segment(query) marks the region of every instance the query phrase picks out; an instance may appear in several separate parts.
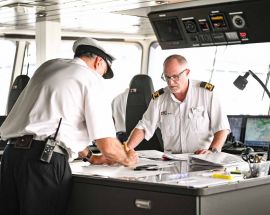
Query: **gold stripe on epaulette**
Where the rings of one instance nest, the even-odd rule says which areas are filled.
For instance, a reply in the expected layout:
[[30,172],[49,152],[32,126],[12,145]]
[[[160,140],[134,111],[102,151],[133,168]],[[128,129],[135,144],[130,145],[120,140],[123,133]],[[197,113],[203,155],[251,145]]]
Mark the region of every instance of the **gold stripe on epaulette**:
[[157,91],[152,94],[152,98],[155,99],[157,98],[164,93],[164,91],[162,87],[161,89]]
[[200,85],[200,87],[204,88],[210,91],[213,91],[214,87],[215,86],[211,84],[206,82],[201,82]]

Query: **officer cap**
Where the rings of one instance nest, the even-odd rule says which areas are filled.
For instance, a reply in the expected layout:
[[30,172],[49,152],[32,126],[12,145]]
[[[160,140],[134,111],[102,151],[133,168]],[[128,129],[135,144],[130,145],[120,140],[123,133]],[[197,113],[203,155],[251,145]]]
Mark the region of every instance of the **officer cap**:
[[108,54],[108,53],[102,45],[96,40],[89,37],[82,37],[84,38],[80,38],[74,42],[73,47],[73,51],[75,54],[75,56],[79,56],[83,54],[89,53],[89,52],[97,55],[104,59],[104,60],[107,64],[108,69],[106,73],[103,76],[103,78],[108,79],[112,78],[114,75],[114,74],[111,68],[112,61],[115,59],[111,54]]

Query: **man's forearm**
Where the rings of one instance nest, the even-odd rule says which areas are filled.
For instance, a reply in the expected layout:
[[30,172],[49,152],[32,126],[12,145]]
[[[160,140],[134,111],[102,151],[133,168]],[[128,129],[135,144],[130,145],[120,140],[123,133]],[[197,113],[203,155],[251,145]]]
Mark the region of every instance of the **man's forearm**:
[[145,133],[143,129],[134,128],[129,137],[127,142],[127,146],[131,149],[134,149],[145,137]]
[[118,140],[114,138],[104,138],[102,139],[96,140],[96,143],[101,152],[105,157],[107,159],[112,162],[120,163],[121,164],[127,166],[134,164],[134,161],[137,159],[134,159],[135,153],[133,156],[133,152],[128,152]]
[[210,148],[214,148],[218,150],[221,150],[224,144],[229,133],[229,131],[227,130],[223,130],[216,132],[214,135],[214,137],[212,142],[210,146]]

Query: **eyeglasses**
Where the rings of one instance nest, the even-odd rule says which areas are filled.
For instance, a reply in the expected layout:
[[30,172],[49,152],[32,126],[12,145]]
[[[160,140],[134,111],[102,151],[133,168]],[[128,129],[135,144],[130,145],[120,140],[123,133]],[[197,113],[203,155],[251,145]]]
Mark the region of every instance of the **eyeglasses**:
[[104,74],[106,74],[107,73],[109,68],[111,67],[112,63],[108,58],[102,58],[106,65],[106,70]]
[[168,82],[170,80],[175,81],[179,81],[179,80],[181,76],[187,69],[184,69],[183,71],[176,75],[170,76],[168,76],[163,73],[162,72],[161,78],[162,80]]

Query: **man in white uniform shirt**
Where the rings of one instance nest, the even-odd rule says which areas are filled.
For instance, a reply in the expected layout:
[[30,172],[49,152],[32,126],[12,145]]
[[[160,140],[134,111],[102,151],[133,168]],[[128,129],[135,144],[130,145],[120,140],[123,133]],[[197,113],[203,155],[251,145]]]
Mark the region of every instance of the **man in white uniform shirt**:
[[129,90],[129,88],[128,87],[125,91],[120,94],[113,99],[112,104],[112,113],[115,125],[116,131],[117,132],[126,132],[126,126],[125,122],[126,112],[127,101]]
[[[89,151],[87,160],[92,163],[115,162],[127,166],[136,164],[137,156],[134,150],[127,151],[115,137],[115,130],[112,118],[110,103],[107,99],[104,91],[103,78],[113,78],[111,64],[114,58],[95,40],[90,38],[81,38],[73,44],[74,59],[56,59],[47,61],[39,67],[22,93],[0,129],[0,134],[3,139],[9,140],[4,152],[1,165],[0,208],[1,214],[12,215],[41,215],[46,214],[55,215],[66,214],[71,186],[71,173],[68,161],[69,157],[76,155],[86,147],[90,142],[95,140],[96,144],[103,156],[92,156]],[[42,157],[42,153],[48,152],[45,148],[48,137],[56,137],[56,145],[53,149],[52,158]],[[55,134],[59,124],[59,131]]]
[[128,148],[135,148],[144,138],[149,141],[158,126],[161,129],[164,146],[164,150],[174,153],[193,153],[201,154],[220,151],[225,141],[230,129],[227,117],[218,99],[216,94],[213,90],[213,85],[203,82],[193,80],[189,80],[188,76],[190,72],[185,58],[180,55],[171,55],[164,62],[164,68],[162,76],[169,86],[157,91],[149,105],[147,110],[131,134],[128,140]]
[[112,104],[112,114],[115,126],[117,137],[121,142],[123,142],[127,140],[126,129],[126,119],[125,121],[126,116],[126,112],[127,100],[129,92],[129,88],[128,87],[125,91],[120,94],[113,99]]

